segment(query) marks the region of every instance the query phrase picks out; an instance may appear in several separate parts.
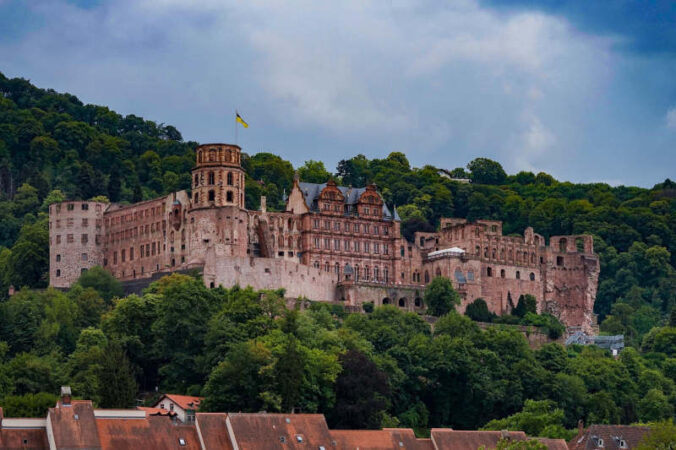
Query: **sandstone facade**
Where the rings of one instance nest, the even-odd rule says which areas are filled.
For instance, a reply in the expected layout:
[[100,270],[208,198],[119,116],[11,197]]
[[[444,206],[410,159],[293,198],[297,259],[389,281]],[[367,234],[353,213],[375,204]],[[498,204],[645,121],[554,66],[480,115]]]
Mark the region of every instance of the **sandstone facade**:
[[450,278],[462,297],[461,311],[476,298],[483,298],[496,314],[509,313],[523,293],[536,296],[539,311],[553,313],[567,325],[591,331],[595,323],[593,308],[600,267],[591,236],[551,236],[550,245],[530,227],[519,237],[503,236],[501,221],[479,221],[469,224],[465,219],[443,218],[438,233],[416,233],[413,243],[401,238],[398,214],[388,208],[374,186],[359,188],[337,186],[334,182],[315,184],[295,180],[284,212],[267,212],[264,197],[259,212],[244,209],[245,175],[240,165],[241,148],[226,144],[204,144],[197,148],[197,161],[192,173],[192,194],[182,191],[134,205],[108,205],[91,202],[66,202],[50,206],[50,285],[61,288],[70,286],[85,269],[100,264],[122,281],[148,278],[161,273],[200,267],[207,286],[250,285],[257,289],[286,288],[287,296],[323,301],[339,301],[355,309],[367,302],[396,305],[411,311],[424,311],[424,288],[436,275]]

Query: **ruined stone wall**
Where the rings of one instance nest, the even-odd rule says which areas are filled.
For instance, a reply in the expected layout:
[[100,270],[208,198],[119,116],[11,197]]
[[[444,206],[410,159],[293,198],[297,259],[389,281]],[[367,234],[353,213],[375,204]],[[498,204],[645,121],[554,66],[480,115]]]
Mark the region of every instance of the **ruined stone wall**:
[[97,265],[103,265],[104,255],[103,236],[104,230],[103,219],[104,211],[109,205],[102,203],[92,202],[70,201],[50,205],[49,212],[49,254],[50,265],[49,269],[50,281],[50,286],[61,288],[68,287],[77,280],[83,271]]
[[104,267],[120,280],[151,277],[155,273],[175,270],[186,263],[190,251],[186,229],[189,198],[184,190],[167,196],[131,205],[111,205],[103,218],[106,229]]
[[303,297],[317,301],[335,301],[337,278],[335,274],[323,272],[315,268],[290,261],[281,259],[244,257],[219,258],[212,247],[207,253],[203,275],[204,281],[207,286],[218,286],[231,287],[237,285],[243,287],[250,286],[256,289],[286,289],[286,296],[294,298]]
[[405,310],[413,312],[423,312],[426,308],[423,300],[424,294],[424,289],[419,286],[385,286],[373,283],[361,282],[342,282],[338,285],[336,299],[343,301],[345,306],[360,306],[365,303],[372,302],[374,306],[391,305],[397,306]]

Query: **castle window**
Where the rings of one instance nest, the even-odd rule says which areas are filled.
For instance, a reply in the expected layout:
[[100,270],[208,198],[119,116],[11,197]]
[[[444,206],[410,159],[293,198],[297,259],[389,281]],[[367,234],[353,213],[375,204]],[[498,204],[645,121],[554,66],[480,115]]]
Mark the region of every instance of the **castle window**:
[[[437,267],[435,274],[437,277],[440,276],[441,276],[441,271],[439,267]],[[461,269],[458,269],[455,271],[459,270]]]
[[405,253],[404,246],[401,246],[400,249],[400,256],[403,257],[405,256]]
[[229,202],[233,202],[233,195],[232,191],[227,191],[226,196],[226,201]]
[[330,221],[326,220],[324,222],[324,228],[328,230],[329,228],[330,230]]
[[491,267],[487,267],[486,272],[486,273],[488,277],[492,277],[492,269]]
[[384,255],[388,255],[389,253],[389,248],[388,244],[383,244],[383,253]]
[[531,264],[535,264],[536,258],[535,253],[531,253]]
[[340,240],[338,239],[334,239],[334,249],[338,251],[340,250]]
[[379,281],[379,267],[375,266],[377,267],[374,267],[374,279],[375,281]]
[[340,268],[339,263],[336,262],[335,265],[335,273],[339,275],[340,273]]
[[82,221],[82,225],[83,227],[87,227],[88,225],[88,220],[87,218],[83,218]]
[[485,247],[484,250],[484,257],[487,258],[488,258],[488,247]]
[[425,241],[424,237],[421,237],[419,241],[419,243],[420,247],[424,247],[425,243]]
[[83,261],[87,261],[88,259],[88,254],[86,253],[82,253],[81,256],[81,260]]
[[373,246],[373,250],[375,254],[379,254],[379,245],[378,243],[374,243]]
[[232,172],[228,172],[226,177],[226,181],[227,185],[233,186],[233,176]]
[[60,277],[61,275],[61,271],[62,270],[58,269],[56,271],[56,277]]
[[208,201],[215,201],[215,192],[214,190],[210,190],[209,192],[208,190]]
[[69,211],[73,211],[74,209],[74,204],[70,203],[67,206],[67,210]]
[[318,238],[314,238],[314,248],[319,248],[320,244],[320,239]]
[[563,266],[564,264],[564,257],[562,256],[557,256],[557,266]]
[[215,184],[215,176],[214,172],[209,172],[208,175],[208,183],[211,185]]
[[74,236],[73,234],[69,234],[68,233],[66,242],[69,243],[73,243],[74,241]]
[[126,251],[127,250],[123,249],[121,251],[121,261],[124,262],[125,262],[126,258]]
[[129,251],[129,255],[130,261],[133,261],[134,259],[134,248],[132,247],[130,247]]
[[199,175],[195,174],[194,179],[194,186],[197,187],[199,183]]
[[354,232],[357,232],[358,234],[359,230],[359,224],[356,224],[355,222],[354,227]]
[[199,193],[194,193],[194,201],[197,205],[199,202]]
[[429,274],[430,273],[426,270],[424,274],[424,279],[426,284],[429,283],[430,279]]
[[520,271],[516,271],[516,279],[520,279]]
[[370,251],[370,246],[369,242],[364,242],[364,251],[365,253],[369,253]]
[[356,252],[360,252],[360,243],[359,241],[355,241],[354,244],[354,251]]
[[505,275],[505,270],[503,269],[501,269],[500,274],[501,278],[505,278],[506,274]]
[[383,272],[383,276],[384,280],[382,280],[386,283],[388,283],[389,279],[389,273],[388,268],[384,268]]
[[535,275],[532,271],[529,276],[531,281],[535,281]]
[[470,281],[474,281],[474,271],[470,269],[467,273],[467,280]]
[[325,272],[329,272],[330,271],[330,267],[329,262],[326,262],[325,265]]
[[313,264],[313,267],[317,269],[319,269],[320,265],[321,264],[317,261],[316,260]]
[[326,238],[324,240],[324,248],[328,250],[330,250],[331,246],[330,245],[330,239]]
[[334,230],[336,231],[340,231],[340,222],[334,222]]
[[56,256],[56,262],[60,262],[61,260],[61,256],[62,255],[58,254]]
[[113,256],[113,264],[117,264],[117,259],[118,255],[117,251],[114,251]]
[[344,250],[346,251],[350,251],[350,241],[346,240],[344,242]]
[[559,252],[564,253],[567,251],[567,240],[563,238],[559,240]]
[[319,221],[320,223],[319,219],[314,219],[313,222],[313,228],[317,229],[318,227],[319,229]]

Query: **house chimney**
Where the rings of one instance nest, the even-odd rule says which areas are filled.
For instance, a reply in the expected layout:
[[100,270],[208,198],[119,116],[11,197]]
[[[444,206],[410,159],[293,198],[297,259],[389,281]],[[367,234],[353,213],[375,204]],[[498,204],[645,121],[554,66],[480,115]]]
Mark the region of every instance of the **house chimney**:
[[266,211],[266,196],[261,196],[260,199],[260,208],[261,212],[265,213]]
[[509,440],[509,431],[507,430],[501,430],[501,438],[505,440]]
[[70,386],[61,386],[61,404],[64,406],[70,406],[71,404],[71,390]]

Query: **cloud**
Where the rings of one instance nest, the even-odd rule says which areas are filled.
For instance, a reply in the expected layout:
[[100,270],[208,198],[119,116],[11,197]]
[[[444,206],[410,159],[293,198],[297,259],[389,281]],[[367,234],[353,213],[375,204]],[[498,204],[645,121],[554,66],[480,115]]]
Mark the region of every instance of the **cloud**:
[[[617,84],[628,63],[613,51],[619,37],[579,33],[565,18],[534,10],[495,10],[476,0],[462,0],[446,5],[435,1],[392,0],[385,2],[322,2],[300,0],[292,5],[280,0],[223,1],[219,0],[117,0],[84,9],[63,0],[36,0],[27,4],[38,27],[27,27],[21,36],[0,44],[0,68],[8,75],[28,77],[38,85],[76,94],[85,101],[108,105],[122,113],[132,113],[177,126],[186,138],[201,141],[230,140],[233,134],[232,112],[238,107],[252,126],[239,136],[247,151],[272,150],[297,163],[310,158],[326,160],[328,166],[359,153],[378,158],[392,151],[405,151],[414,164],[435,164],[444,167],[463,166],[474,157],[485,156],[502,161],[508,171],[545,170],[560,178],[593,177],[590,167],[611,167],[617,158],[606,154],[607,160],[591,164],[585,159],[604,157],[600,151],[615,134],[608,127],[622,128],[615,115],[619,110],[628,115],[624,122],[637,127],[629,95],[638,83]],[[606,177],[624,177],[627,171],[620,169]],[[619,101],[630,103],[629,107],[618,107]]]
[[673,107],[667,111],[666,118],[666,125],[668,128],[672,128],[676,129],[676,107]]

